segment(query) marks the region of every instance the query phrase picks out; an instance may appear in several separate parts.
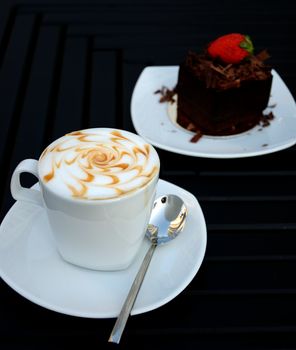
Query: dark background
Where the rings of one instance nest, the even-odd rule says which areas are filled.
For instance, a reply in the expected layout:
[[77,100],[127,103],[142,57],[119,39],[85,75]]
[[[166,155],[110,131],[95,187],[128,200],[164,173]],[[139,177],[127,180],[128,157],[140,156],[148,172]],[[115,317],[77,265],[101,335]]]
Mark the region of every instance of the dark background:
[[[130,115],[130,100],[135,82],[144,67],[154,65],[178,65],[189,49],[200,50],[207,42],[220,35],[231,32],[241,32],[251,35],[257,51],[267,48],[271,56],[270,62],[284,80],[295,98],[296,94],[296,53],[295,36],[296,2],[287,0],[267,1],[254,0],[240,1],[194,0],[172,1],[166,0],[134,1],[130,0],[80,1],[1,1],[0,6],[0,189],[1,221],[14,202],[9,191],[10,177],[18,162],[26,158],[37,158],[48,143],[70,131],[91,127],[114,127],[134,131]],[[239,159],[213,159],[193,158],[158,150],[162,163],[161,178],[174,183],[190,191],[198,198],[206,219],[208,231],[208,244],[205,259],[199,272],[187,288],[171,302],[151,312],[131,317],[120,344],[120,348],[166,349],[296,349],[296,181],[295,146],[276,153],[258,157]],[[37,349],[68,348],[76,345],[88,349],[116,347],[106,342],[115,319],[97,320],[72,317],[53,312],[34,304],[17,294],[1,280],[0,285],[0,349]],[[31,186],[36,180],[28,176],[23,182]]]

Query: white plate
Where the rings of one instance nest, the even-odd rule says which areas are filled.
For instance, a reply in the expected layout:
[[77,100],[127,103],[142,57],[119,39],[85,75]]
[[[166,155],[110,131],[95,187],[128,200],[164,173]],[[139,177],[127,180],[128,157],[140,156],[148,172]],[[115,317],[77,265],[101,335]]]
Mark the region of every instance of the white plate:
[[154,66],[145,68],[140,75],[133,92],[131,103],[131,113],[133,125],[138,134],[155,146],[168,151],[193,156],[212,158],[235,158],[256,156],[275,152],[290,147],[296,143],[296,107],[295,102],[287,87],[275,70],[272,70],[273,80],[269,105],[276,105],[271,109],[265,111],[272,111],[275,117],[271,122],[269,126],[264,128],[257,126],[247,132],[235,135],[219,137],[204,136],[196,143],[189,142],[194,134],[177,125],[170,117],[169,108],[170,103],[159,103],[160,95],[154,92],[164,86],[170,89],[174,88],[177,82],[179,66]]
[[[1,224],[0,231],[0,275],[5,282],[22,296],[43,307],[65,314],[83,317],[98,318],[116,317],[118,314],[149,245],[148,239],[144,241],[140,251],[135,260],[128,269],[114,272],[103,272],[90,270],[77,267],[66,262],[58,254],[49,229],[44,209],[28,203],[17,202],[12,207]],[[203,260],[206,247],[206,226],[203,214],[197,199],[187,191],[168,182],[160,180],[157,189],[157,196],[172,193],[180,196],[185,202],[188,208],[188,216],[183,232],[174,240],[166,245],[157,247],[139,293],[131,314],[140,314],[157,308],[170,301],[186,288],[198,271]]]

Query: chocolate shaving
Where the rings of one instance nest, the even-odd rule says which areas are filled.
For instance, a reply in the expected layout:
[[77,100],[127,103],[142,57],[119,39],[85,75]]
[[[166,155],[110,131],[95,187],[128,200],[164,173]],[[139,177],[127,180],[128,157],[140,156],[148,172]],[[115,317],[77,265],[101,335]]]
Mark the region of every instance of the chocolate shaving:
[[202,135],[201,131],[197,131],[195,135],[190,139],[190,142],[195,143],[202,137]]
[[160,103],[167,102],[175,103],[175,99],[173,98],[176,93],[175,89],[168,89],[167,87],[163,86],[162,87],[162,88],[155,91],[154,94],[160,94],[161,96],[159,100]]
[[274,119],[274,114],[271,112],[266,115],[262,114],[260,121],[261,122],[259,122],[262,127],[266,127],[270,125],[270,121]]
[[206,87],[209,88],[216,88],[221,90],[240,87],[241,82],[249,80],[264,80],[271,76],[271,67],[267,65],[263,62],[270,57],[265,49],[256,55],[250,56],[238,64],[231,64],[223,65],[219,60],[214,60],[205,53],[199,54],[189,51],[184,63],[185,67],[201,80],[205,81]]
[[272,112],[268,113],[270,114],[265,115],[266,119],[269,120],[273,120],[274,118],[274,116]]
[[268,108],[275,108],[277,104],[275,102],[274,104],[268,105]]
[[268,50],[263,50],[257,54],[256,57],[259,61],[264,61],[270,58],[270,56],[268,52],[266,51]]

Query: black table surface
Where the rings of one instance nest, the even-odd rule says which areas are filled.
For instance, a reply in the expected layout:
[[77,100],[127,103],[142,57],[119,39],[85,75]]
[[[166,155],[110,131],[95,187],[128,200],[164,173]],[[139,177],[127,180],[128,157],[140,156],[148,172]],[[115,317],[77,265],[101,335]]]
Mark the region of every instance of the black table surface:
[[[296,6],[294,1],[226,0],[185,0],[181,1],[159,0],[134,1],[130,0],[72,1],[1,0],[0,5],[0,142],[1,182],[0,192],[1,222],[14,202],[9,187],[11,174],[19,161],[28,158],[38,158],[42,150],[52,141],[70,131],[91,127],[112,127],[134,131],[130,113],[131,94],[138,76],[146,66],[178,65],[189,49],[200,50],[204,44],[219,35],[231,32],[247,33],[252,37],[257,50],[267,48],[271,56],[270,62],[286,83],[292,94],[296,96],[296,59],[295,32]],[[145,349],[296,349],[296,177],[295,146],[278,152],[255,157],[235,159],[215,159],[184,156],[158,149],[161,162],[161,178],[184,188],[196,196],[206,217],[208,241],[205,257],[200,270],[188,286],[172,301],[150,312],[130,317],[120,345],[123,348],[139,347]],[[86,349],[98,349],[116,346],[106,343],[115,319],[90,319],[71,316],[52,311],[30,302],[0,279],[0,349],[46,349],[82,346]],[[29,176],[22,180],[29,187],[36,181]]]

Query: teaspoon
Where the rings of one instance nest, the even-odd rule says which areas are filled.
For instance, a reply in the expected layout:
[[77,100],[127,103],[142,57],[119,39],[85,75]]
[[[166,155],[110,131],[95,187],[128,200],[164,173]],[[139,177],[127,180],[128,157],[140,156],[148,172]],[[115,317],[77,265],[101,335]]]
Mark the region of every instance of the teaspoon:
[[182,199],[175,195],[170,194],[159,197],[154,203],[149,224],[146,231],[146,237],[152,242],[146,254],[129,292],[114,326],[108,341],[115,343],[119,343],[128,318],[137,296],[156,247],[159,245],[167,243],[176,237],[182,230],[185,224],[185,220],[187,215],[187,209]]

